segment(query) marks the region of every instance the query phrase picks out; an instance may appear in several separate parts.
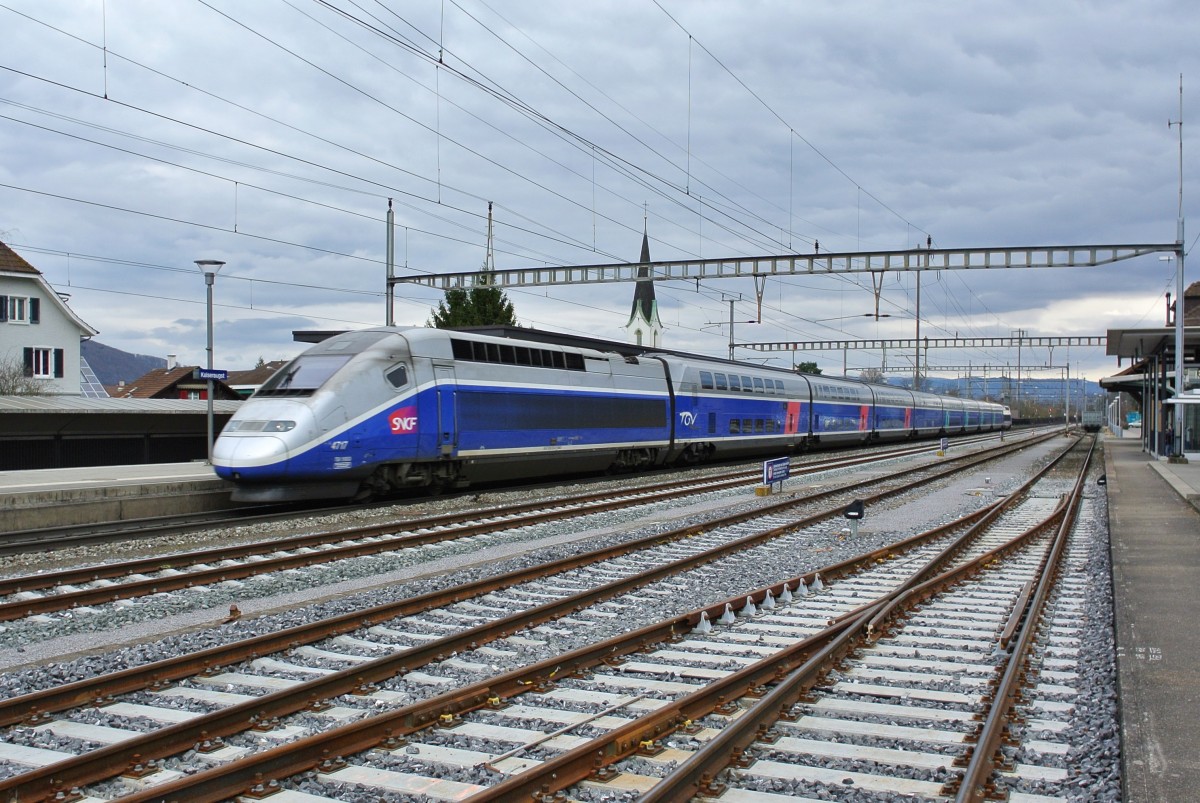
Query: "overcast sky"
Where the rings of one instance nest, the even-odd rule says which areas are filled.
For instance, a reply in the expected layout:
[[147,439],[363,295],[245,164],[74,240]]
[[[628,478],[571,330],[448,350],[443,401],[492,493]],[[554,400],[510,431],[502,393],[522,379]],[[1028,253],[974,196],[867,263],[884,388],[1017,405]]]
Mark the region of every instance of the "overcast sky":
[[[751,2],[480,0],[0,0],[0,237],[40,270],[107,346],[199,364],[205,360],[205,287],[194,259],[225,260],[215,288],[216,364],[231,370],[296,354],[292,330],[357,328],[384,323],[385,219],[388,197],[396,204],[396,267],[400,275],[475,270],[484,263],[487,202],[494,202],[496,268],[636,261],[644,225],[655,260],[812,252],[905,249],[927,242],[941,248],[1174,242],[1179,194],[1180,74],[1184,80],[1183,116],[1198,120],[1200,14],[1186,2]],[[1108,328],[1163,326],[1165,293],[1174,291],[1175,264],[1150,256],[1099,268],[939,272],[921,281],[922,336],[1103,335]],[[878,321],[869,277],[864,274],[769,280],[759,323],[735,325],[736,342],[913,337],[915,329],[915,277],[896,273],[884,276]],[[730,298],[739,322],[759,317],[751,280],[655,283],[668,347],[726,355]],[[509,290],[521,324],[622,340],[634,288],[617,284]],[[1017,368],[1016,349],[930,350],[931,374],[942,364]],[[441,293],[402,284],[395,309],[397,323],[424,325]],[[1094,379],[1119,369],[1100,347],[1070,349],[1071,372]],[[844,358],[852,376],[868,366],[911,367],[913,354],[849,351]],[[1195,148],[1184,136],[1184,214],[1196,189]],[[796,354],[840,374],[842,352]],[[1050,362],[1043,347],[1020,355],[1024,367]],[[790,366],[792,354],[777,354],[770,364]]]

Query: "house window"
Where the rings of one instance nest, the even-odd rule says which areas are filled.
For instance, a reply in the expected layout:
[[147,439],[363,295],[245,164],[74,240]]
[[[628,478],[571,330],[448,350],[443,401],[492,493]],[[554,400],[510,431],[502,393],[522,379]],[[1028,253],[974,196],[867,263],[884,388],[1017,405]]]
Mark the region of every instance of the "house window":
[[26,347],[23,351],[23,363],[24,375],[28,377],[46,379],[63,377],[65,354],[63,349],[56,349],[45,347]]
[[53,378],[53,360],[52,349],[48,348],[33,348],[33,374],[34,378]]
[[39,319],[38,300],[21,296],[0,296],[0,321],[6,321],[19,324],[38,323]]

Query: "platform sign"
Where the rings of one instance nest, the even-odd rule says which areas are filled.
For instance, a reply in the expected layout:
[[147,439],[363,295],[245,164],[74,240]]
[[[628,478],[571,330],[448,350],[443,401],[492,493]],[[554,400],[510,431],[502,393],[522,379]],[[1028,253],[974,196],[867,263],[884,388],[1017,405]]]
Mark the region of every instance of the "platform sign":
[[790,457],[784,457],[765,461],[763,464],[763,485],[770,485],[776,483],[781,483],[790,476]]
[[213,369],[197,368],[194,373],[194,378],[201,380],[215,380],[226,381],[228,378],[228,371],[223,369]]

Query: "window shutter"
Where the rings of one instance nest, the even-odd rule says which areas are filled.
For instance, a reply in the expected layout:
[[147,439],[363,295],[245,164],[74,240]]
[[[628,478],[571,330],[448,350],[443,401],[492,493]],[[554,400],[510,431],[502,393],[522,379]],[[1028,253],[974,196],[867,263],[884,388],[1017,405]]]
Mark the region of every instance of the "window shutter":
[[64,349],[58,348],[60,349],[54,349],[54,376],[57,378],[64,378],[64,366],[65,358]]
[[8,300],[7,296],[0,295],[0,322],[5,322],[9,319],[7,313],[8,307]]
[[31,324],[40,324],[40,299],[36,298],[29,298],[29,318]]
[[33,349],[29,347],[23,348],[23,361],[24,377],[33,377]]

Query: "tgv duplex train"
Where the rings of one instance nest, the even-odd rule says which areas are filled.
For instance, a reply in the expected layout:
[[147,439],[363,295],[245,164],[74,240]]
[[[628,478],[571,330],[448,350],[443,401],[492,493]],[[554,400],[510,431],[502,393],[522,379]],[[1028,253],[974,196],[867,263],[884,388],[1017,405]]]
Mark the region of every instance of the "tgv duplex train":
[[628,356],[608,351],[421,327],[387,327],[342,333],[311,347],[271,377],[233,416],[215,443],[213,461],[217,474],[236,483],[235,501],[265,501],[362,496],[410,487],[462,487],[472,482],[573,472],[628,469],[750,455],[782,455],[813,446],[1001,429],[1011,424],[1006,408],[992,404],[722,360],[663,352]]

